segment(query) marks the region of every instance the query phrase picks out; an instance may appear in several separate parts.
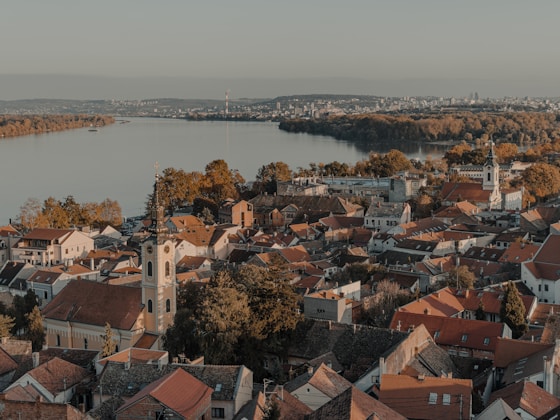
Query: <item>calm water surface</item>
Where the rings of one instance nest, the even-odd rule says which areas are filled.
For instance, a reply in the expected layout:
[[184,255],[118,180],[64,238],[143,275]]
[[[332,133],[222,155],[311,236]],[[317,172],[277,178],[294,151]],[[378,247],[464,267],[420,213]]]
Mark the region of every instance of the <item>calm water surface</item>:
[[[170,167],[181,168],[187,171],[204,171],[206,164],[216,159],[224,159],[231,169],[237,169],[247,181],[253,180],[261,166],[276,161],[286,162],[292,170],[308,166],[310,162],[345,162],[352,165],[368,156],[368,148],[327,137],[304,134],[292,134],[279,130],[277,123],[233,122],[197,122],[180,120],[133,118],[127,123],[118,122],[94,132],[82,129],[0,140],[0,225],[6,224],[18,215],[20,206],[29,198],[36,198],[42,201],[50,196],[60,200],[72,194],[78,202],[99,201],[110,198],[121,203],[124,217],[142,214],[147,195],[151,192],[156,161],[161,170]],[[442,155],[443,146],[408,146],[403,151],[410,158],[424,159],[428,154]],[[378,145],[378,152],[384,153],[393,148],[399,148],[397,143]]]

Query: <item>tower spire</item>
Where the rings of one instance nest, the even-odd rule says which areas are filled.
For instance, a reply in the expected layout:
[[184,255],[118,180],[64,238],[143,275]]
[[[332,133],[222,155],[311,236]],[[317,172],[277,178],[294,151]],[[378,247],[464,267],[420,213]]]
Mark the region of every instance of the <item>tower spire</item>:
[[148,231],[156,235],[167,233],[168,231],[167,227],[164,222],[164,209],[159,200],[159,165],[156,161],[155,168],[155,174],[154,191],[152,196],[150,212],[151,222]]

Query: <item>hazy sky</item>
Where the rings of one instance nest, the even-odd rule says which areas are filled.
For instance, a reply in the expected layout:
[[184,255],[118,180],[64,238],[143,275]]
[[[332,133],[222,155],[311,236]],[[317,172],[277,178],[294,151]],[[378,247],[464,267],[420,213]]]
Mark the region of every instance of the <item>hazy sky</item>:
[[[560,32],[557,21],[560,14],[560,0],[544,0],[536,2],[512,0],[376,0],[307,0],[261,1],[111,0],[80,1],[72,0],[3,0],[0,17],[1,54],[0,79],[0,100],[39,97],[90,99],[160,96],[221,98],[228,87],[232,97],[272,97],[280,94],[313,93],[354,93],[392,95],[465,95],[476,90],[483,96],[560,96]],[[58,78],[45,79],[43,75],[70,76],[66,80]]]

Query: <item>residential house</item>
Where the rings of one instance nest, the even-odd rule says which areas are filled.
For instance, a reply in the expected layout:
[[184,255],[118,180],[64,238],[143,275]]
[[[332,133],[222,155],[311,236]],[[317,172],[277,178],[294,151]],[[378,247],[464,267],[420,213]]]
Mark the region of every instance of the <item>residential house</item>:
[[421,282],[427,282],[422,278],[427,277],[420,272],[411,272],[408,270],[398,270],[394,268],[390,268],[387,272],[379,272],[373,275],[373,281],[374,285],[378,285],[380,281],[386,280],[390,282],[398,284],[400,289],[409,291],[411,294],[415,294],[420,288]]
[[145,418],[153,417],[157,419],[171,417],[180,419],[191,420],[205,419],[209,416],[211,407],[211,395],[214,390],[182,369],[177,369],[146,386],[128,400],[116,410],[116,419]]
[[42,308],[48,304],[53,298],[57,294],[71,281],[72,277],[61,272],[46,269],[42,270],[37,270],[25,280],[29,289],[34,291],[39,300],[39,307]]
[[95,362],[96,375],[100,375],[104,367],[109,363],[121,363],[124,365],[128,364],[129,367],[132,364],[156,364],[159,366],[169,363],[169,355],[167,351],[130,347],[102,358]]
[[550,232],[550,225],[557,223],[560,219],[560,208],[556,207],[550,207],[538,206],[534,208],[520,213],[520,229],[529,233],[533,239],[544,239]]
[[467,223],[471,224],[479,222],[475,217],[480,213],[480,209],[476,206],[467,201],[462,201],[456,202],[448,206],[443,206],[433,213],[433,217],[438,219],[449,225],[452,225],[460,223]]
[[59,264],[69,261],[85,257],[94,247],[94,240],[87,235],[77,230],[59,229],[37,228],[25,235],[16,243],[12,249],[12,253],[14,261],[20,261],[43,266]]
[[190,215],[182,215],[180,216],[172,216],[166,219],[165,223],[170,233],[179,233],[187,230],[199,228],[204,228],[205,226],[204,222],[196,216]]
[[524,419],[551,419],[556,418],[560,413],[560,399],[549,393],[534,383],[527,381],[519,381],[496,391],[491,394],[489,402],[490,404],[500,398],[519,415]]
[[277,189],[277,196],[323,196],[328,194],[328,185],[321,183],[317,177],[297,177],[299,178],[294,178],[290,181],[276,181]]
[[212,261],[208,258],[203,256],[191,256],[185,255],[176,265],[176,270],[179,274],[179,272],[183,272],[202,269],[210,269]]
[[218,210],[218,217],[219,223],[233,224],[245,228],[251,228],[253,225],[253,205],[244,200],[236,201],[230,199],[221,204]]
[[394,312],[390,327],[399,331],[413,330],[416,326],[423,324],[430,333],[436,343],[453,355],[483,359],[493,359],[498,336],[511,338],[511,329],[504,323],[500,323],[432,315],[428,313],[420,314],[398,311]]
[[19,239],[22,235],[11,225],[4,226],[0,226],[0,267],[7,261],[12,259],[11,249]]
[[307,420],[342,419],[384,419],[405,420],[406,418],[394,410],[367,394],[352,386],[317,409],[306,417]]
[[259,195],[248,201],[254,206],[254,215],[257,225],[270,228],[283,227],[287,224],[283,214],[279,211],[290,205],[294,205],[298,210],[292,223],[299,223],[299,218],[303,222],[311,222],[313,219],[318,220],[316,216],[324,217],[330,215],[338,215],[354,217],[363,217],[364,213],[364,208],[356,204],[351,203],[346,199],[338,197],[314,196],[283,196]]
[[[367,393],[372,393],[374,388],[379,386],[381,376],[388,373],[395,374],[400,374],[404,372],[411,363],[419,357],[418,354],[425,354],[437,347],[434,343],[428,331],[422,324],[406,334],[408,335],[395,345],[379,355],[378,359],[373,361],[366,371],[358,378],[354,381],[354,385],[359,389]],[[443,351],[444,355],[438,355],[440,359],[447,359],[436,366],[430,366],[428,358],[423,360],[428,369],[434,370],[438,373],[430,376],[440,376],[440,370],[444,370],[445,372],[454,371],[449,362],[449,355]]]
[[525,245],[525,243],[529,238],[528,232],[515,231],[513,232],[505,232],[497,235],[494,241],[496,248],[501,249],[508,249],[510,246],[515,244],[520,245],[522,244]]
[[521,278],[523,282],[537,297],[539,302],[552,303],[560,303],[560,261],[558,258],[558,249],[560,249],[560,235],[549,235],[531,261],[523,262],[521,266]]
[[367,210],[364,217],[364,227],[375,230],[377,232],[387,232],[391,227],[403,224],[411,223],[411,209],[409,203],[383,202],[378,201],[372,204]]
[[344,391],[352,387],[352,384],[326,365],[322,364],[315,370],[312,368],[307,372],[288,382],[284,386],[284,391],[288,392],[313,410],[315,410],[339,395]]
[[63,360],[59,358],[54,358],[29,371],[6,388],[5,393],[9,395],[11,391],[17,388],[22,389],[31,388],[41,396],[44,401],[55,403],[65,403],[71,400],[76,390],[77,386],[87,379],[91,377],[91,373],[85,369],[72,363]]
[[389,189],[388,193],[390,202],[397,202],[401,203],[411,199],[417,196],[421,188],[427,185],[427,177],[414,176],[407,173],[402,176],[395,176],[390,178],[389,185]]
[[364,217],[330,216],[319,219],[319,224],[320,228],[324,233],[324,237],[327,242],[340,241],[349,241],[355,229],[363,226],[364,222]]
[[216,259],[226,259],[229,252],[228,243],[229,230],[234,228],[228,224],[225,228],[217,226],[206,226],[191,227],[186,229],[175,235],[176,244],[175,251],[176,264],[185,256],[199,256]]
[[358,307],[359,303],[340,294],[333,293],[332,291],[323,290],[304,295],[304,314],[306,318],[314,318],[328,320],[341,323],[352,324],[356,319],[354,307]]
[[[274,404],[280,412],[280,419],[302,420],[306,420],[307,416],[313,412],[309,407],[287,392],[285,392],[282,386],[275,385],[271,390],[266,389],[270,404]],[[269,404],[267,404],[264,393],[259,391],[256,396],[239,411],[234,418],[234,420],[264,420],[267,416]]]
[[502,398],[497,398],[480,413],[476,415],[475,420],[523,420],[521,416],[514,411]]
[[[12,261],[6,261],[0,270],[0,291],[4,292],[8,292],[10,290],[10,286],[19,278],[26,278],[34,272],[35,272],[37,268],[29,263]],[[23,285],[22,287],[22,292],[25,294],[27,289],[23,290]]]
[[113,247],[106,249],[98,249],[92,250],[87,254],[83,260],[79,261],[85,266],[89,266],[91,271],[97,270],[100,276],[107,277],[116,271],[125,268],[138,268],[140,264],[138,253],[136,251],[121,249],[117,247]]
[[0,348],[0,392],[4,390],[7,386],[11,384],[15,373],[18,367],[18,362],[7,352],[4,349]]
[[391,234],[398,241],[425,233],[437,232],[446,230],[449,226],[437,219],[429,218],[426,218],[408,223],[397,225],[390,229],[387,233]]
[[314,240],[318,238],[321,234],[319,230],[305,222],[306,223],[302,223],[294,224],[289,225],[289,229],[292,233],[294,235],[301,241],[305,241]]
[[55,403],[43,402],[39,400],[27,401],[11,401],[6,399],[4,394],[0,394],[0,417],[7,419],[57,419],[80,420],[85,420],[89,418],[87,414],[82,412],[81,410],[67,403]]
[[381,378],[381,382],[379,390],[379,401],[383,403],[407,418],[412,419],[431,419],[435,420],[457,418],[470,419],[472,414],[472,391],[473,387],[471,379],[463,379],[436,377],[426,377],[422,375],[415,377],[404,375],[385,374]]
[[282,363],[286,363],[297,367],[313,359],[332,351],[337,359],[343,367],[342,375],[350,382],[354,382],[361,376],[390,349],[397,345],[409,336],[410,332],[405,332],[354,324],[345,324],[322,320],[306,319],[297,325],[294,331],[292,345],[288,348],[286,360],[278,361]]
[[553,345],[549,347],[513,361],[505,367],[499,367],[497,374],[498,388],[523,380],[532,382],[552,394],[558,391],[558,381],[560,378],[557,371],[555,372],[556,367],[554,366],[558,357],[558,350]]
[[[241,365],[220,366],[216,365],[159,364],[146,364],[142,363],[132,364],[115,363],[109,362],[99,376],[96,392],[93,399],[96,404],[96,410],[100,409],[98,400],[103,399],[103,405],[112,404],[112,396],[117,398],[121,401],[126,402],[140,391],[147,385],[178,369],[183,370],[214,390],[211,394],[210,418],[233,419],[237,412],[248,402],[252,399],[253,383],[253,376],[252,371]],[[102,390],[103,396],[99,391]]]
[[[502,322],[500,315],[502,303],[505,292],[499,289],[483,290],[478,290],[448,289],[453,292],[463,307],[460,317],[467,319],[476,319],[476,312],[481,308],[487,321],[496,322]],[[537,300],[535,296],[519,294],[525,309],[524,314],[524,318],[529,320],[537,306]]]
[[443,241],[436,239],[438,238],[429,239],[429,235],[422,235],[419,237],[414,237],[406,239],[396,243],[394,249],[398,251],[404,251],[408,253],[423,255],[428,256],[432,255],[437,256],[443,256],[456,253],[455,244],[453,241]]

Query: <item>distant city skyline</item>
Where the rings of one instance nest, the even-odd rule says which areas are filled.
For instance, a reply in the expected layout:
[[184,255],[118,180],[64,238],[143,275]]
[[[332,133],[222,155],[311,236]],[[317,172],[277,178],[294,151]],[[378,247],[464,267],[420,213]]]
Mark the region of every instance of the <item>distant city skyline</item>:
[[164,2],[100,0],[94,3],[54,0],[49,2],[8,0],[3,5],[0,32],[5,40],[0,71],[0,100],[43,98],[78,99],[140,99],[158,97],[221,99],[229,88],[231,98],[268,98],[285,95],[321,93],[391,96],[465,96],[477,91],[481,98],[511,96],[560,97],[560,57],[557,53],[556,19],[560,12],[560,1],[546,0],[535,3],[513,0],[454,2],[438,0],[384,2],[359,0],[344,2],[310,0],[305,2],[288,1],[271,3],[253,0],[201,2],[193,3],[174,0]]

